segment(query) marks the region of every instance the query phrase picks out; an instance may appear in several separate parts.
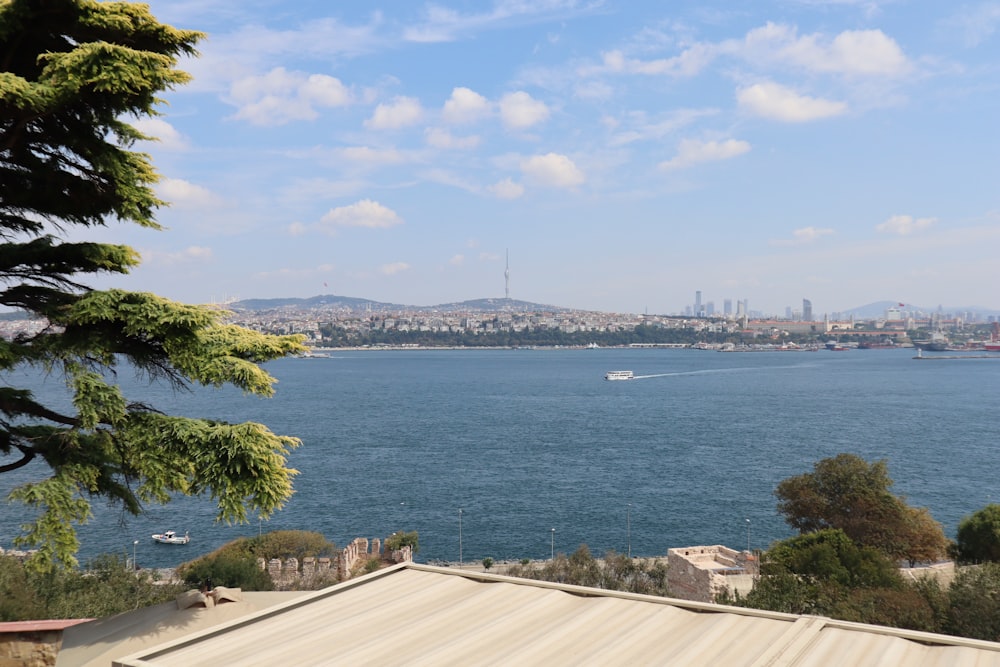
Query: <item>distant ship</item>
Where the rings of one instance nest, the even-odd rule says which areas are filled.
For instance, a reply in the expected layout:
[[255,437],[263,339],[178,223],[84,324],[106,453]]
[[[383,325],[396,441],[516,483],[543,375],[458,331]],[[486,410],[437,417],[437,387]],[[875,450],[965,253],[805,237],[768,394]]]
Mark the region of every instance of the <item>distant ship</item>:
[[944,351],[948,350],[950,344],[947,338],[941,332],[934,332],[929,339],[919,340],[914,340],[913,345],[918,349],[926,351]]
[[631,380],[635,378],[632,370],[620,370],[618,371],[608,371],[605,375],[605,380],[613,381],[626,380]]
[[870,341],[863,341],[858,344],[858,349],[893,349],[899,347],[893,341],[889,339],[884,340]]

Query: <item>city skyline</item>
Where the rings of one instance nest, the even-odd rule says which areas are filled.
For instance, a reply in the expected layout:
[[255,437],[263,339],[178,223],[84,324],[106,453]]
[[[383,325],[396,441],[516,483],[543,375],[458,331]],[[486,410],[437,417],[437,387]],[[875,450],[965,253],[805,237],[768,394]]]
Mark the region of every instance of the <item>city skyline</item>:
[[889,0],[783,0],[734,9],[727,3],[675,3],[551,0],[531,4],[502,0],[478,6],[452,2],[332,6],[320,3],[153,2],[151,10],[164,23],[206,32],[199,59],[182,61],[193,82],[164,94],[163,116],[138,125],[159,142],[140,142],[164,178],[156,192],[173,205],[158,214],[164,233],[117,225],[72,236],[127,243],[142,251],[144,262],[128,277],[95,278],[93,285],[153,291],[182,301],[208,302],[235,295],[267,298],[351,293],[386,302],[434,304],[496,296],[609,312],[681,312],[696,287],[716,300],[749,300],[754,311],[781,313],[809,298],[817,316],[880,300],[998,309],[992,273],[1000,235],[1000,204],[995,186],[997,57],[1000,1],[963,6]]

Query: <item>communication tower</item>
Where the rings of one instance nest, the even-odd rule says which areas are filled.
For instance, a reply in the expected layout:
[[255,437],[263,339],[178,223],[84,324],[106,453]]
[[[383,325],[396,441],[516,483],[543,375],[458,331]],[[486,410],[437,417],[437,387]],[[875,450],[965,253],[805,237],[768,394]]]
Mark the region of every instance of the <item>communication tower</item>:
[[504,275],[505,279],[505,298],[509,300],[510,299],[509,288],[509,279],[510,275],[509,268],[509,248],[506,251],[506,263]]

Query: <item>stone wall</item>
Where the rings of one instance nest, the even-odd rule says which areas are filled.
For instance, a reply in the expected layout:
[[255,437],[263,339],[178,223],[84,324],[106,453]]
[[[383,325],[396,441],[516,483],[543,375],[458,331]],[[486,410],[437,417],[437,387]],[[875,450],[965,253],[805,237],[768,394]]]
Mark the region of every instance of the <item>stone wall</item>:
[[51,667],[55,665],[57,655],[62,644],[62,630],[48,630],[46,631],[11,632],[0,632],[0,667]]
[[724,590],[743,590],[756,574],[756,557],[745,551],[738,551],[719,545],[668,549],[668,586],[672,595],[677,598],[701,602],[714,602],[717,596]]
[[395,563],[412,561],[412,548],[407,546],[400,550],[383,551],[383,542],[379,539],[356,538],[333,558],[325,557],[305,557],[300,564],[298,559],[290,558],[285,560],[273,559],[266,561],[262,558],[258,558],[258,567],[267,571],[277,590],[309,589],[320,585],[349,580],[358,566],[373,558]]

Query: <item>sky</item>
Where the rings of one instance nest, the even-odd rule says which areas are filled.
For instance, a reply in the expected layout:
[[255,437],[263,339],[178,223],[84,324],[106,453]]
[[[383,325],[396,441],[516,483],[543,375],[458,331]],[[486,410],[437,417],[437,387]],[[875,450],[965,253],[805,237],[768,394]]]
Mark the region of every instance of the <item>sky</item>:
[[810,298],[816,316],[884,300],[924,306],[1000,306],[996,269],[1000,255],[1000,1],[817,0],[739,1],[542,0],[337,2],[250,0],[153,0],[151,10],[164,23],[206,33],[198,57],[179,64],[194,80],[165,94],[161,117],[136,123],[157,142],[142,142],[162,177],[156,192],[172,204],[157,214],[165,232],[112,223],[103,237],[132,245],[143,254],[142,266],[107,283],[191,302],[330,294],[421,306],[505,295],[505,264],[509,261],[509,297],[576,309],[671,315],[694,303],[696,289],[721,311],[723,299],[747,300],[751,310],[782,313]]

